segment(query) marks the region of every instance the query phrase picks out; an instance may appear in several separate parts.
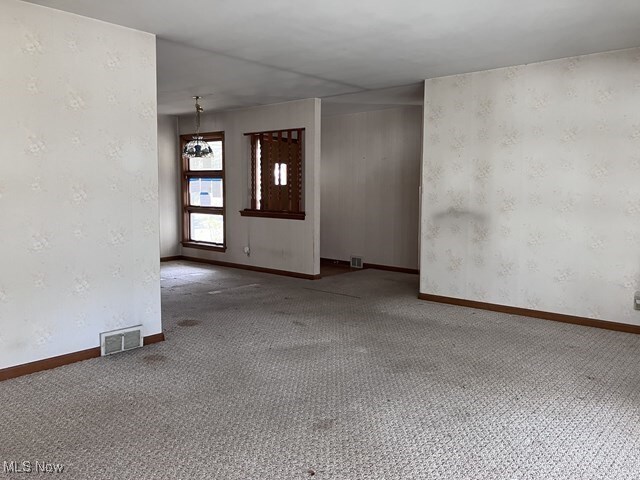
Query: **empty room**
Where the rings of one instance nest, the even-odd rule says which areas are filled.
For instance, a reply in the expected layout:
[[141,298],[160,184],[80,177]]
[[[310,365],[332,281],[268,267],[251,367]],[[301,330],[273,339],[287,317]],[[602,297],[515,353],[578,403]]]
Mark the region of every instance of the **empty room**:
[[503,0],[308,1],[98,0],[0,0],[0,478],[138,479],[633,480],[640,478],[640,211],[640,81],[640,3],[635,0],[544,0],[519,5]]

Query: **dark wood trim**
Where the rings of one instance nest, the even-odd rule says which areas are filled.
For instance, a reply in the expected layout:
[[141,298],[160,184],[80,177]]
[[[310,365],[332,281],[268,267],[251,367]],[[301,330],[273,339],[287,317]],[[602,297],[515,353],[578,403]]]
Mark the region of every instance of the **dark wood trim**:
[[[285,218],[303,220],[304,216],[302,197],[303,185],[304,151],[303,140],[304,128],[249,133],[244,134],[250,136],[250,164],[251,194],[250,207],[240,213],[244,216],[250,216],[268,218]],[[284,166],[287,170],[287,182],[282,185],[280,176]],[[295,140],[292,138],[294,133],[298,136]],[[256,154],[259,148],[260,155]]]
[[204,178],[223,179],[223,170],[191,170],[184,174],[191,178]]
[[189,205],[184,207],[186,212],[193,213],[200,213],[214,215],[219,215],[224,216],[224,207],[207,207],[193,206]]
[[213,251],[222,252],[222,253],[226,252],[226,247],[218,245],[189,241],[183,241],[181,243],[183,247],[188,248],[192,248]]
[[460,306],[504,313],[535,318],[604,329],[636,334],[640,334],[640,326],[607,321],[557,313],[529,309],[457,298],[420,293],[417,298],[429,301]]
[[[49,358],[11,367],[0,369],[0,381],[6,380],[34,373],[51,369],[101,356],[101,351],[100,347],[95,347],[89,349]],[[144,337],[143,344],[148,345],[166,340],[163,333],[156,334]]]
[[418,275],[420,270],[403,267],[399,267],[393,266],[383,265],[368,263],[363,263],[363,269],[375,269],[389,271],[397,272],[401,273],[414,274]]
[[147,336],[143,338],[143,345],[149,345],[160,342],[165,341],[165,337],[163,332],[161,332],[156,334]]
[[183,257],[180,255],[174,255],[176,256],[172,256],[162,257],[160,258],[160,262],[165,262],[179,260]]
[[[205,141],[222,141],[222,170],[189,170],[189,160],[182,155],[184,145],[190,141],[194,134],[188,134],[180,135],[180,153],[182,204],[182,241],[199,245],[191,248],[199,248],[224,252],[226,250],[227,236],[226,207],[226,195],[227,187],[225,174],[226,156],[226,145],[224,131],[200,133]],[[191,241],[189,216],[190,212],[195,212],[209,214],[217,214],[223,216],[223,238],[224,244],[220,246],[211,245],[207,247],[197,242]],[[221,178],[223,191],[223,207],[198,207],[190,205],[188,181],[189,177],[200,177]]]
[[0,381],[2,381],[58,367],[101,356],[101,351],[100,347],[93,348],[67,354],[27,363],[6,368],[0,370]]
[[282,132],[284,131],[289,132],[299,131],[303,131],[307,130],[303,127],[304,128],[295,128],[276,130],[267,131],[253,132],[245,132],[244,135],[246,136],[253,135],[268,134],[272,134]]
[[[384,265],[368,263],[363,263],[363,269],[374,269],[397,272],[402,273],[415,274],[419,274],[419,270],[402,267]],[[350,261],[333,259],[325,258],[320,258],[321,263],[337,265],[345,266],[350,267]],[[357,268],[352,270],[358,270]]]
[[261,186],[257,184],[257,150],[256,152],[257,144],[257,140],[256,136],[252,135],[250,141],[250,159],[251,181],[251,210],[257,210],[257,200],[258,188],[261,188]]
[[322,264],[335,265],[350,267],[350,261],[340,260],[321,257],[320,259],[320,263]]
[[281,270],[262,267],[215,260],[186,256],[182,256],[181,259],[183,260],[214,265],[219,266],[242,269],[247,270],[278,275],[304,279],[311,280],[316,280],[321,278],[320,274],[315,275]]
[[297,212],[275,211],[245,209],[240,211],[241,216],[250,217],[273,218],[287,219],[294,220],[305,220],[305,212]]

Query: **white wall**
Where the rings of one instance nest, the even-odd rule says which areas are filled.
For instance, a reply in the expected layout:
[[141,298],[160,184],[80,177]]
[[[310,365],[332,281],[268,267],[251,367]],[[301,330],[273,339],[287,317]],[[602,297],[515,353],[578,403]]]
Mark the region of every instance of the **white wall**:
[[423,172],[421,292],[635,324],[640,324],[640,312],[633,311],[633,292],[640,288],[640,65],[640,49],[634,49],[429,80],[425,82],[425,118]]
[[161,115],[158,118],[158,152],[159,174],[159,203],[160,225],[160,257],[167,257],[181,255],[180,236],[181,221],[180,188],[180,163],[177,116]]
[[158,233],[155,36],[15,0],[4,0],[0,7],[0,145],[0,368],[99,346],[99,332],[143,323],[145,336],[161,332]]
[[414,269],[418,268],[419,185],[420,177],[422,123],[422,106],[409,106],[361,113],[322,117],[322,154],[321,257],[348,261],[351,255],[363,256],[365,262]]
[[[278,104],[203,115],[201,132],[225,131],[225,150],[226,252],[222,253],[182,247],[183,255],[313,275],[319,274],[320,141],[320,100],[315,98]],[[250,207],[250,181],[249,170],[250,156],[249,139],[243,133],[284,129],[305,128],[304,188],[305,220],[241,217],[239,211]],[[194,115],[186,115],[179,118],[179,129],[181,134],[192,133],[194,129]],[[250,256],[245,255],[242,249],[249,245],[251,252]]]

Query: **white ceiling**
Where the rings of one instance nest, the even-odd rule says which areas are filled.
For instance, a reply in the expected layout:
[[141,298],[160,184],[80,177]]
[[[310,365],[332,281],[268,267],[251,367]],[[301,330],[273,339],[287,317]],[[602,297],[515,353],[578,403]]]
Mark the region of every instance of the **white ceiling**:
[[328,116],[355,113],[396,107],[401,106],[421,106],[423,102],[424,83],[423,82],[406,86],[370,90],[366,90],[355,93],[351,93],[322,98],[322,116]]
[[[640,46],[640,0],[312,0],[33,0],[31,2],[158,34],[158,96],[160,113],[184,113],[192,111],[192,94],[205,95],[202,105],[208,110],[264,104],[310,97],[327,97],[415,83],[427,78],[603,51]],[[375,93],[366,92],[364,104],[356,96],[349,99],[359,105],[386,105],[395,101],[387,91],[384,100],[371,100]],[[406,90],[399,89],[400,97],[406,97]],[[348,102],[338,101],[343,109]]]

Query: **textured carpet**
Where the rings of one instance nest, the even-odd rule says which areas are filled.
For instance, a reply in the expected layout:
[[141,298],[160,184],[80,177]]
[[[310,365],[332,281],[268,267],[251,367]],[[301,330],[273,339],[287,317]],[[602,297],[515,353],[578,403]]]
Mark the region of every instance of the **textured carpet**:
[[[312,281],[172,261],[162,267],[163,317],[168,341],[112,357],[96,359],[0,383],[0,470],[4,460],[36,460],[65,464],[61,478],[84,479],[457,479],[639,479],[640,471],[640,336],[417,301],[417,276],[372,270],[359,271]],[[0,472],[0,477],[23,478],[28,476]]]

